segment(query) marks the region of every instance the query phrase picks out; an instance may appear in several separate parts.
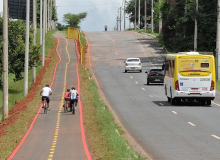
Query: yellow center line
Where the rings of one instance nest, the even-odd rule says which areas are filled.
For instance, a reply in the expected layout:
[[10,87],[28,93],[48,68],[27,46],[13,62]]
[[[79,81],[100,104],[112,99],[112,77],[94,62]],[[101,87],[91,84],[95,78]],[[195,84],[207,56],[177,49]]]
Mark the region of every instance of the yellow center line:
[[62,109],[63,103],[63,96],[65,93],[66,84],[67,68],[70,61],[70,58],[69,53],[67,48],[68,44],[67,38],[66,40],[65,38],[66,42],[66,50],[68,57],[68,62],[66,64],[64,79],[64,83],[63,92],[61,99],[60,107],[57,115],[56,129],[55,131],[54,138],[50,151],[54,151],[52,152],[50,152],[50,153],[47,160],[52,160],[52,156],[53,157],[56,145],[57,144],[53,142],[56,141],[57,141],[58,134],[59,132],[60,118],[60,114]]

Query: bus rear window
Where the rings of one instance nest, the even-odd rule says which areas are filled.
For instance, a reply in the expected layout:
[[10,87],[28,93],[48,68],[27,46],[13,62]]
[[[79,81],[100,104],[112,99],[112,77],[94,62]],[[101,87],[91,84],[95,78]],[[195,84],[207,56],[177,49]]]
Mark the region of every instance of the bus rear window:
[[201,68],[208,68],[209,67],[209,63],[201,63]]

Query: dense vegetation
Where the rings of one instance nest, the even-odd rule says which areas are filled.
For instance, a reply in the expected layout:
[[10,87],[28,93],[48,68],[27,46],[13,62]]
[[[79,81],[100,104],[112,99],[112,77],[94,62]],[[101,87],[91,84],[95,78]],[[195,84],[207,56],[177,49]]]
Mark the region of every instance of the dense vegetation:
[[[26,28],[25,21],[19,20],[14,21],[9,19],[8,24],[8,73],[10,74],[14,74],[15,76],[14,81],[17,81],[23,79],[22,71],[23,73],[24,71],[25,51],[25,42]],[[37,44],[38,45],[33,45],[33,30],[34,29],[30,28],[29,41],[29,66],[31,67],[37,65],[38,65],[40,58],[39,60],[40,53],[39,48],[41,47]],[[4,18],[0,17],[0,58],[1,62],[3,62],[3,19]],[[0,63],[0,87],[2,84],[3,64],[4,63]]]
[[[197,19],[198,27],[198,36],[197,41],[198,45],[197,50],[200,51],[210,51],[215,52],[216,44],[217,8],[217,0],[199,0],[198,12],[196,12],[196,0],[162,0],[159,4],[159,0],[155,0],[154,3],[154,27],[155,31],[158,31],[159,12],[162,11],[162,19],[163,23],[162,32],[162,36],[164,43],[165,47],[172,52],[187,51],[192,51],[194,48],[194,34],[195,18]],[[135,0],[131,0],[128,4],[126,10],[127,13],[131,13],[132,16],[131,21],[134,22],[134,4]],[[151,0],[147,0],[147,15],[151,15]],[[144,0],[141,0],[141,15],[144,16]],[[138,7],[136,12],[138,16]],[[138,0],[136,0],[137,5],[138,6]],[[150,21],[147,22],[150,23]]]

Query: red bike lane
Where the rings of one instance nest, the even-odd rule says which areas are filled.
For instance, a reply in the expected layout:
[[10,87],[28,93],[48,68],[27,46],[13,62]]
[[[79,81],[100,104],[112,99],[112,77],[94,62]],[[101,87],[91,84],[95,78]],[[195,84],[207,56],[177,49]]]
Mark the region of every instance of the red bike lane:
[[51,88],[54,94],[50,98],[50,109],[51,107],[50,113],[44,114],[43,109],[40,110],[36,117],[37,117],[31,129],[28,134],[26,134],[25,138],[18,148],[15,149],[15,150],[9,158],[14,160],[27,159],[37,160],[42,159],[54,160],[67,159],[78,159],[82,160],[91,159],[88,149],[86,141],[84,137],[84,130],[82,120],[81,104],[77,106],[76,111],[74,116],[71,112],[64,113],[63,107],[63,96],[67,88],[73,87],[78,88],[77,65],[78,58],[75,45],[75,41],[70,39],[65,38],[63,34],[57,32],[55,35],[59,42],[57,49],[58,54],[59,53],[61,60],[57,67],[55,74],[54,80]]

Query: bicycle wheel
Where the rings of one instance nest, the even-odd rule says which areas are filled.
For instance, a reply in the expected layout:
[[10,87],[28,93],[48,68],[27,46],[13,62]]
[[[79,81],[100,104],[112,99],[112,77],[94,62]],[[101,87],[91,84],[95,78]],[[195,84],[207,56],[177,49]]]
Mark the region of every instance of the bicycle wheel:
[[44,107],[44,112],[46,115],[47,111],[47,105],[45,101],[43,105]]
[[68,113],[69,111],[70,113],[71,108],[70,104],[69,106],[70,102],[69,100],[67,103],[66,109]]
[[74,104],[76,103],[73,103],[72,106],[72,114],[75,114],[75,108]]
[[65,100],[65,102],[63,106],[65,114],[67,111],[67,102]]

